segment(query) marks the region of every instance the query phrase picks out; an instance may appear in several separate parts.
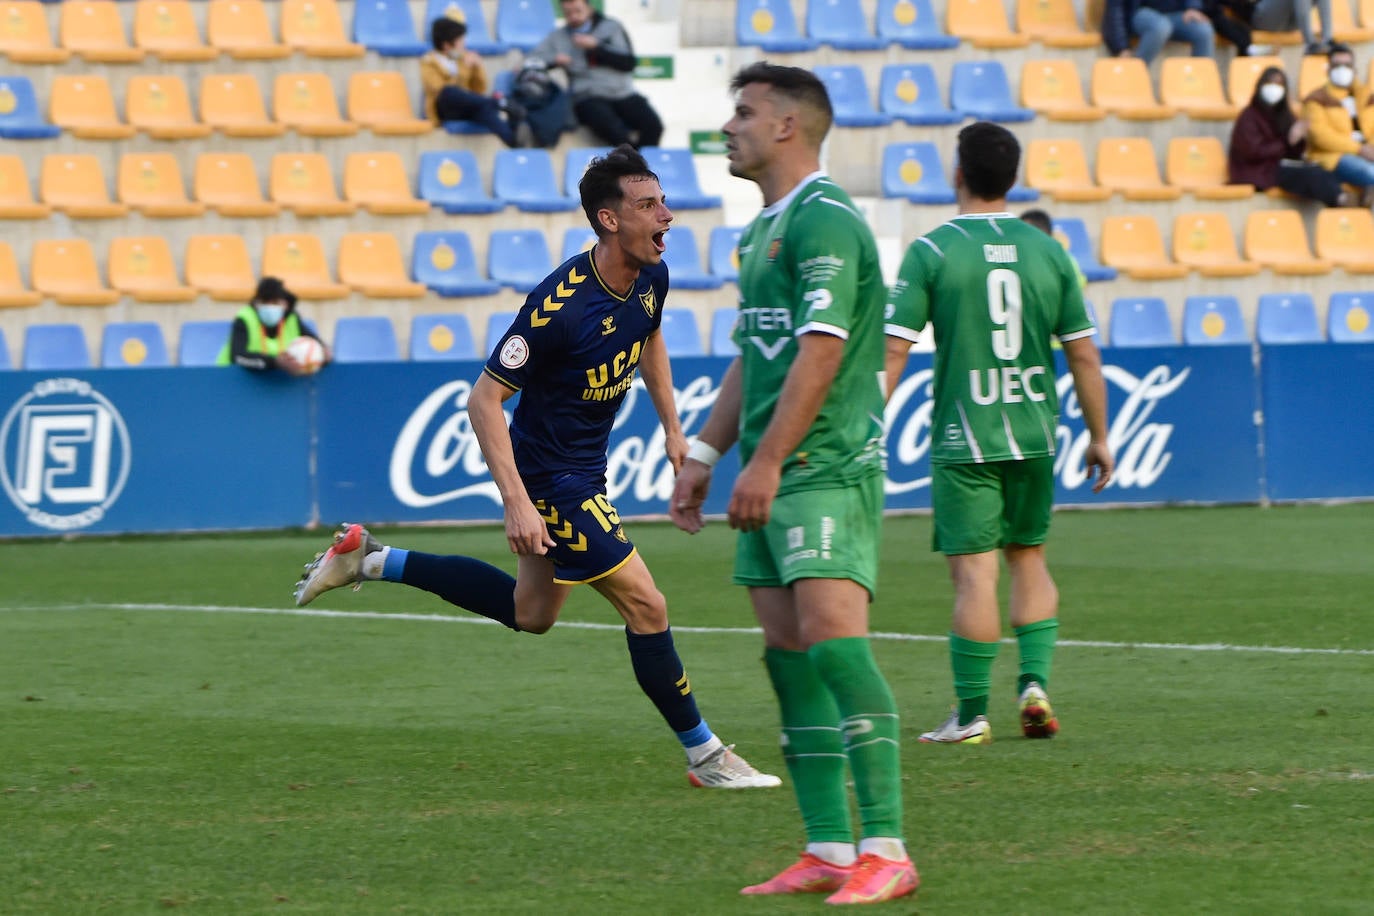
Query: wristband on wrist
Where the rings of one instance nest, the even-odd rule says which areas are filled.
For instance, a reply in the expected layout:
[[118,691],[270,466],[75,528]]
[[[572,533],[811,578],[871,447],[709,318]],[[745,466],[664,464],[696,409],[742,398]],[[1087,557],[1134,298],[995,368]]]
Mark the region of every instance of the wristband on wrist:
[[721,456],[721,452],[698,438],[692,438],[686,457],[690,460],[695,460],[710,468],[715,466]]

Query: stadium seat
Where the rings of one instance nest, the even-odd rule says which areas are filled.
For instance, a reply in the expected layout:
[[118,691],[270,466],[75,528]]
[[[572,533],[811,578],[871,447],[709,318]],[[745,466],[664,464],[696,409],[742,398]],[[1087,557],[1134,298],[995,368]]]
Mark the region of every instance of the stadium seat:
[[187,284],[203,291],[213,300],[246,303],[253,297],[257,281],[244,238],[240,235],[192,235],[187,238],[184,262]]
[[359,205],[374,215],[420,215],[430,212],[430,204],[414,196],[399,153],[392,151],[350,153],[345,160],[344,179],[344,198]]
[[1174,118],[1176,110],[1156,102],[1147,67],[1139,58],[1111,57],[1096,60],[1093,66],[1090,93],[1093,104],[1124,120],[1158,120]]
[[722,197],[705,194],[701,188],[691,150],[683,148],[643,147],[640,151],[653,171],[658,175],[661,187],[671,209],[678,210],[718,208],[722,206]]
[[413,361],[440,361],[473,360],[478,358],[470,325],[466,315],[459,313],[415,315],[411,320],[409,358]]
[[[588,226],[582,225],[568,227],[564,231],[560,257],[560,263],[566,261],[580,253],[593,247],[596,242],[595,232]],[[672,286],[676,288],[679,284],[675,273],[671,277]],[[677,231],[676,227],[673,231]]]
[[1164,57],[1161,64],[1160,95],[1162,104],[1176,109],[1196,120],[1216,120],[1233,121],[1239,113],[1239,109],[1227,101],[1223,91],[1219,69],[1214,58],[1182,57]]
[[48,115],[52,123],[79,139],[115,140],[133,137],[135,129],[119,119],[110,85],[103,76],[86,74],[61,74],[54,77],[50,90]]
[[264,0],[208,0],[206,15],[207,43],[236,60],[271,60],[285,58],[293,53],[292,48],[278,41],[273,34]]
[[807,34],[811,39],[839,50],[854,51],[881,50],[888,44],[887,39],[878,37],[870,30],[864,10],[859,0],[808,0],[806,20]]
[[498,41],[527,54],[556,28],[553,6],[544,0],[498,0],[496,17],[495,34]]
[[116,190],[119,201],[146,217],[159,218],[181,218],[202,216],[207,208],[203,203],[187,198],[183,176],[176,156],[170,153],[125,153],[120,159]]
[[485,334],[485,354],[492,354],[516,318],[518,313],[509,311],[492,312],[488,317]]
[[472,214],[495,213],[505,208],[505,202],[491,198],[485,188],[475,155],[469,150],[426,151],[420,155],[418,181],[420,198],[450,214]]
[[956,196],[945,175],[937,148],[930,142],[914,142],[910,143],[889,144],[884,148],[882,172],[883,197],[904,198],[918,204],[953,204]]
[[949,108],[943,98],[933,69],[928,63],[911,64],[891,64],[883,67],[879,91],[879,107],[885,113],[914,126],[956,125],[964,119],[964,115]]
[[332,300],[349,298],[349,286],[334,282],[320,237],[310,233],[279,233],[267,236],[263,242],[262,275],[279,277],[299,298],[307,300]]
[[1238,301],[1234,296],[1190,296],[1185,301],[1183,324],[1183,343],[1193,345],[1234,344],[1248,344],[1250,340]]
[[1048,47],[1082,49],[1099,47],[1103,41],[1097,30],[1085,30],[1080,24],[1072,0],[1017,0],[1017,31]]
[[280,204],[264,198],[252,157],[246,153],[221,153],[205,152],[197,157],[193,182],[194,198],[225,217],[254,217],[273,216],[280,212]]
[[1085,224],[1081,218],[1069,217],[1061,217],[1052,220],[1054,238],[1060,241],[1077,263],[1085,278],[1090,282],[1113,281],[1117,276],[1117,271],[1098,262],[1094,249]]
[[73,219],[100,219],[122,217],[128,213],[128,206],[111,200],[108,187],[98,158],[91,154],[68,155],[53,153],[44,157],[41,167],[39,185],[39,196],[42,201]]
[[172,140],[201,138],[212,134],[212,127],[196,120],[191,107],[188,89],[181,77],[170,75],[144,75],[131,76],[125,87],[125,108],[128,124],[133,128],[143,132],[153,139]]
[[495,40],[488,24],[481,0],[428,0],[426,7],[425,23],[432,23],[435,19],[445,16],[462,21],[466,26],[465,47],[480,55],[487,56],[505,55],[511,49],[505,43]]
[[1021,79],[1021,103],[1052,121],[1084,122],[1101,120],[1107,113],[1102,109],[1088,104],[1075,63],[1067,59],[1031,60],[1023,64]]
[[660,331],[670,357],[688,357],[705,355],[702,345],[701,336],[693,311],[687,308],[668,307],[663,309]]
[[274,80],[273,101],[273,112],[275,120],[302,135],[314,137],[336,137],[351,136],[359,132],[358,124],[341,116],[336,95],[330,78],[324,72],[306,73],[279,73]]
[[0,4],[0,18],[5,24],[4,29],[0,29],[0,54],[6,55],[12,64],[42,64],[66,62],[71,56],[71,51],[54,45],[44,5],[36,0],[7,0]]
[[71,370],[88,369],[92,367],[90,355],[83,329],[79,324],[64,323],[60,324],[32,324],[25,328],[22,364],[25,370]]
[[[972,44],[975,48],[988,49],[1025,48],[1030,42],[1029,36],[1012,30],[1003,0],[947,0],[945,11],[947,32]],[[955,109],[961,107],[954,102]]]
[[400,352],[394,328],[390,318],[383,316],[345,316],[338,319],[335,326],[333,353],[334,361],[341,363],[360,363],[395,362],[400,360]]
[[1374,314],[1374,295],[1363,292],[1337,292],[1331,294],[1328,306],[1328,337],[1334,343],[1374,343],[1374,322],[1371,322],[1371,314]]
[[49,123],[40,110],[32,82],[28,78],[20,76],[0,76],[0,138],[11,140],[48,139],[60,135],[61,128]]
[[349,77],[347,103],[348,118],[378,135],[395,136],[417,136],[427,134],[433,130],[433,121],[417,116],[414,96],[401,73],[394,71],[355,72]]
[[1229,184],[1229,169],[1226,152],[1216,137],[1172,137],[1169,142],[1166,157],[1165,175],[1167,184],[1185,191],[1200,200],[1242,200],[1251,197],[1256,191],[1250,184]]
[[2,328],[0,330],[0,371],[10,371],[13,367],[9,352],[8,343]]
[[501,285],[480,275],[469,236],[463,231],[418,232],[412,246],[412,274],[416,280],[442,297],[471,297],[491,295],[500,291]]
[[496,152],[493,170],[493,196],[528,212],[564,212],[574,210],[580,205],[577,198],[559,195],[550,153],[543,149],[504,149]]
[[1099,140],[1096,153],[1096,177],[1100,185],[1124,196],[1127,200],[1166,201],[1180,199],[1182,192],[1180,188],[1167,185],[1162,181],[1151,141],[1144,137],[1110,137]]
[[106,325],[102,333],[101,356],[101,368],[144,368],[167,367],[170,363],[167,347],[160,325],[155,322],[113,322]]
[[356,58],[364,55],[366,49],[360,44],[351,41],[347,38],[337,0],[282,0],[280,7],[280,28],[283,44],[310,57],[329,59]]
[[105,0],[65,0],[60,5],[59,28],[59,42],[61,46],[81,58],[86,64],[106,64],[133,63],[143,60],[146,55],[145,50],[129,45],[118,4]]
[[359,208],[356,202],[343,200],[339,197],[328,158],[323,153],[278,153],[272,157],[269,184],[269,195],[272,200],[301,216],[335,216],[352,214]]
[[1176,215],[1173,226],[1173,255],[1175,260],[1196,269],[1205,277],[1229,278],[1251,276],[1262,270],[1258,264],[1242,259],[1236,246],[1234,234],[1224,213],[1187,213]]
[[424,284],[413,282],[407,274],[404,259],[395,235],[385,232],[352,232],[344,235],[340,240],[338,256],[339,276],[341,282],[371,298],[420,298],[427,292]]
[[177,365],[185,367],[194,367],[217,366],[219,354],[223,351],[228,342],[232,326],[232,320],[195,320],[182,323],[178,335],[178,348]]
[[42,239],[34,241],[31,252],[30,274],[35,291],[63,305],[100,306],[113,304],[120,299],[120,294],[106,286],[100,276],[95,257],[89,242],[81,238],[68,239]]
[[[564,159],[564,180],[563,184],[565,196],[575,199],[580,199],[579,184],[582,177],[592,160],[610,153],[613,148],[602,146],[593,147],[572,147],[566,151]],[[670,200],[670,207],[676,203]]]
[[789,54],[812,51],[819,47],[819,43],[801,34],[790,0],[737,0],[735,40],[738,45],[761,47],[765,52]]
[[209,47],[202,39],[190,0],[136,0],[134,5],[133,40],[135,46],[155,56],[162,62],[196,62],[213,60],[220,55],[219,49]]
[[0,156],[0,219],[46,219],[52,212],[51,206],[36,201],[33,196],[29,176],[22,157],[8,154]]
[[872,127],[885,126],[892,123],[892,116],[878,111],[873,107],[862,69],[855,65],[838,66],[815,66],[812,71],[826,87],[834,110],[834,124],[843,127]]
[[708,264],[710,273],[727,282],[737,282],[739,273],[738,243],[742,233],[741,227],[717,226],[712,229],[709,239]]
[[710,355],[730,357],[736,356],[740,352],[733,339],[732,335],[737,318],[737,309],[729,306],[716,308],[712,313],[710,336]]
[[878,0],[875,18],[875,31],[878,36],[909,50],[942,50],[958,48],[959,39],[945,32],[938,17],[934,14],[930,0]]
[[1227,84],[1229,102],[1238,109],[1247,106],[1251,101],[1258,78],[1265,69],[1272,67],[1284,68],[1283,59],[1277,56],[1238,56],[1233,57],[1228,67]]
[[1101,261],[1108,266],[1124,272],[1134,280],[1154,280],[1181,279],[1189,274],[1191,267],[1171,260],[1166,252],[1160,227],[1154,219],[1148,216],[1108,216],[1102,221],[1101,240]]
[[198,294],[197,290],[180,282],[174,260],[166,239],[161,236],[141,236],[137,237],[115,237],[110,243],[107,262],[110,284],[115,289],[139,302],[156,303],[177,303],[193,301]]
[[359,0],[355,3],[352,39],[384,57],[418,57],[430,50],[430,44],[418,40],[416,27],[408,2],[404,0]]
[[286,130],[285,126],[268,118],[260,84],[252,73],[233,74],[208,74],[201,77],[199,94],[201,120],[227,136],[244,138],[281,136]]
[[[1297,99],[1304,99],[1313,92],[1319,89],[1327,82],[1328,58],[1324,53],[1315,55],[1306,55],[1301,58],[1299,70]],[[1290,93],[1292,84],[1290,76]]]
[[1306,293],[1270,293],[1259,296],[1256,323],[1256,338],[1260,344],[1317,343],[1323,340],[1312,296]]
[[1315,243],[1317,256],[1332,262],[1350,274],[1374,274],[1374,219],[1369,210],[1361,208],[1327,208],[1318,212],[1316,220]]
[[[1331,0],[1332,20],[1331,24],[1333,39],[1337,42],[1349,44],[1358,44],[1374,39],[1374,23],[1365,17],[1363,26],[1357,25],[1351,6],[1352,0]],[[1313,13],[1314,33],[1316,32],[1316,24],[1319,20],[1316,13]]]
[[1317,258],[1312,255],[1303,219],[1298,211],[1290,209],[1251,211],[1247,216],[1244,233],[1243,250],[1246,259],[1259,264],[1279,275],[1298,276],[1315,276],[1330,273],[1333,266],[1331,262]]
[[671,286],[676,289],[710,290],[721,288],[723,279],[704,271],[697,240],[691,228],[683,224],[672,228],[665,237],[666,249],[663,258],[669,269]]
[[489,236],[488,274],[492,280],[511,288],[522,294],[527,294],[549,274],[554,266],[543,233],[538,230],[494,230]]
[[1025,179],[1028,185],[1052,196],[1056,201],[1075,202],[1103,201],[1111,198],[1112,190],[1095,184],[1089,173],[1085,153],[1080,143],[1074,139],[1033,139],[1026,145],[1025,164]]
[[1005,70],[1000,62],[993,60],[957,61],[952,68],[950,82],[950,107],[974,119],[1011,123],[1033,120],[1036,112],[1016,105],[1012,95]]
[[0,308],[24,308],[38,305],[42,300],[42,295],[24,286],[14,252],[8,242],[0,241]]
[[1176,343],[1171,319],[1165,301],[1157,297],[1122,297],[1113,301],[1111,309],[1110,334],[1110,345],[1118,347],[1145,347],[1170,346]]

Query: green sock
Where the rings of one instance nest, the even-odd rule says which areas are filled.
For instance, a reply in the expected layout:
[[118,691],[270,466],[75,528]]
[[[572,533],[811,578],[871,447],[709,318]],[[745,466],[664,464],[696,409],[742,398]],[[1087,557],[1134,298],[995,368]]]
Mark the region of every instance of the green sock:
[[832,696],[806,653],[769,647],[765,649],[764,659],[779,705],[781,716],[783,753],[803,820],[808,843],[854,843],[845,780],[846,759],[840,727],[840,716]]
[[978,716],[986,714],[990,689],[992,668],[1000,647],[998,642],[979,642],[966,639],[950,632],[949,644],[955,691],[959,704],[958,714],[960,726],[967,725]]
[[864,636],[826,640],[811,646],[808,653],[814,666],[834,697],[844,728],[845,746],[854,782],[864,837],[902,837],[901,767],[899,737],[899,720],[894,696],[873,658],[870,640]]
[[1051,672],[1052,662],[1059,624],[1056,617],[1013,628],[1017,639],[1020,658],[1020,674],[1018,680],[1018,695],[1032,681],[1039,683],[1042,688],[1047,688]]

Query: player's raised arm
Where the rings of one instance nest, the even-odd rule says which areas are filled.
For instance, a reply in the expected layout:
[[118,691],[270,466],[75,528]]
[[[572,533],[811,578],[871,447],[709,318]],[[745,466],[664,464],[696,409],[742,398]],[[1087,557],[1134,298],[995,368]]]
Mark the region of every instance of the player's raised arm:
[[653,333],[646,341],[640,364],[640,372],[665,434],[665,453],[675,473],[680,471],[688,448],[677,411],[670,364],[667,348],[660,330]]
[[511,552],[521,555],[544,555],[555,543],[531,501],[517,469],[512,444],[503,409],[504,401],[516,393],[484,372],[475,383],[468,402],[468,416],[491,475],[501,494],[504,506],[506,533]]

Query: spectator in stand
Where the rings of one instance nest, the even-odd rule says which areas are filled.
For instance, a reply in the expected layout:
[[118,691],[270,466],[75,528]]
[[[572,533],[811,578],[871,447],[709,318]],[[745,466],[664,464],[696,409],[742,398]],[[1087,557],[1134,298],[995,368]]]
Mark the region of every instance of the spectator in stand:
[[251,302],[238,312],[232,324],[230,337],[222,349],[217,361],[219,365],[236,365],[255,372],[279,370],[295,376],[309,374],[311,370],[300,365],[288,349],[289,345],[300,336],[309,337],[319,341],[324,349],[326,363],[330,358],[330,352],[311,325],[303,320],[296,312],[297,297],[277,277],[265,276],[260,281]]
[[469,121],[482,125],[498,136],[507,147],[517,147],[516,130],[519,119],[515,112],[504,112],[501,102],[489,95],[488,79],[483,63],[477,54],[465,48],[466,24],[444,15],[431,22],[431,42],[434,49],[421,57],[420,68],[425,100],[425,111],[429,118],[437,123],[448,121]]
[[1321,43],[1314,42],[1311,26],[1311,12],[1314,0],[1259,0],[1255,3],[1248,0],[1235,0],[1239,4],[1249,6],[1248,18],[1252,28],[1272,32],[1287,32],[1296,30],[1300,32],[1305,46],[1304,55],[1327,54],[1332,45],[1332,17],[1331,0],[1315,0],[1321,27]]
[[[1215,35],[1211,21],[1203,9],[1203,0],[1105,0],[1101,28],[1104,41],[1111,55],[1120,57],[1137,56],[1148,65],[1160,52],[1167,41],[1174,40],[1189,43],[1195,57],[1214,57]],[[1138,43],[1132,52],[1130,40],[1138,37]]]
[[1355,58],[1351,48],[1342,44],[1333,44],[1328,55],[1328,82],[1303,99],[1303,118],[1308,123],[1307,157],[1329,171],[1340,181],[1362,188],[1361,206],[1374,206],[1374,145],[1369,141],[1374,135],[1374,101],[1364,87],[1356,81]]
[[1263,191],[1276,186],[1293,195],[1319,200],[1328,206],[1352,206],[1357,201],[1337,176],[1320,165],[1302,160],[1307,147],[1308,123],[1294,114],[1285,73],[1280,67],[1268,67],[1260,76],[1249,104],[1240,114],[1233,128],[1228,154],[1229,176],[1231,184],[1250,184]]
[[626,143],[639,147],[658,145],[663,132],[663,123],[646,98],[635,91],[631,75],[637,62],[628,34],[619,22],[591,9],[587,0],[560,0],[565,24],[554,30],[529,55],[567,72],[575,117],[606,144],[614,147]]

